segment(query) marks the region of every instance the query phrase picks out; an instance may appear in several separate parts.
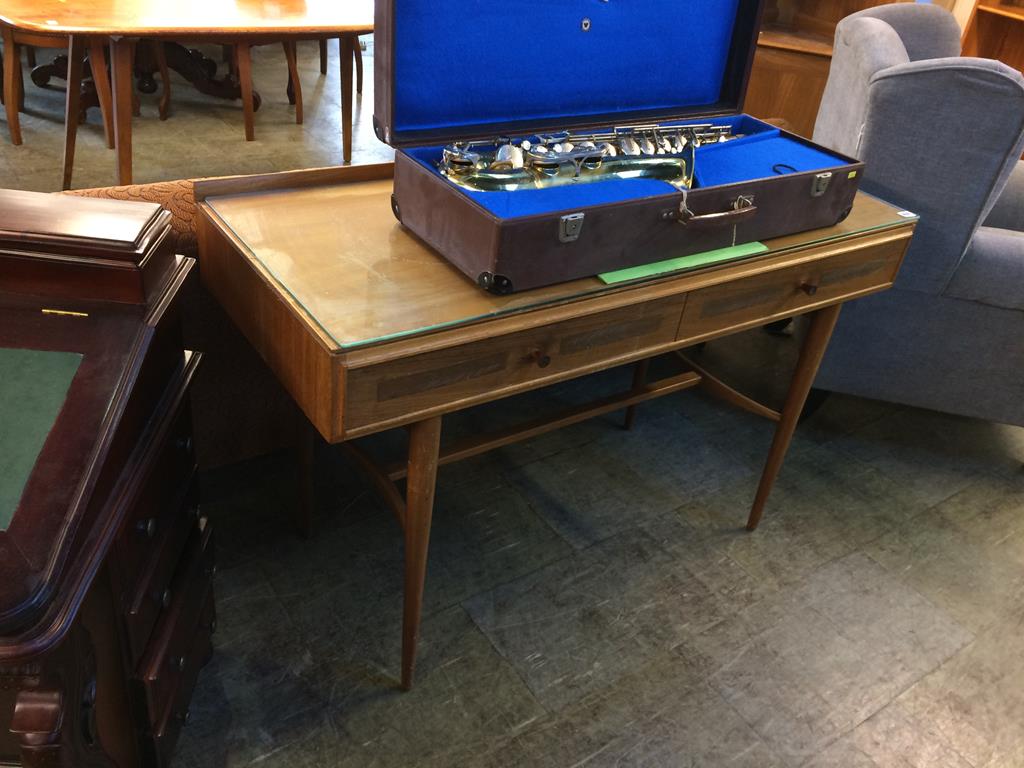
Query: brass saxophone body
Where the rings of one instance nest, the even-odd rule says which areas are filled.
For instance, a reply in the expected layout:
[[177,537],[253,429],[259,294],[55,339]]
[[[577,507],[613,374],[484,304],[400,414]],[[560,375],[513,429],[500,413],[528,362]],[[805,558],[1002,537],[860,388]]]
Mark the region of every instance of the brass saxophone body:
[[566,132],[518,140],[503,138],[487,141],[456,142],[445,147],[438,168],[440,173],[459,186],[474,191],[506,191],[543,188],[624,178],[655,178],[686,188],[691,187],[694,171],[695,149],[703,144],[726,141],[734,137],[727,126],[701,124],[665,127],[654,125],[616,127],[609,131],[574,134]]

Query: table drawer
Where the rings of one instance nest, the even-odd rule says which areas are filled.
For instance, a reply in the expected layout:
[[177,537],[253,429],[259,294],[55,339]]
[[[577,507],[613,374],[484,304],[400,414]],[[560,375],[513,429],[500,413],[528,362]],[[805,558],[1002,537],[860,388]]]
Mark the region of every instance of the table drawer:
[[[203,530],[195,529],[188,545],[188,549],[173,583],[174,597],[170,606],[163,613],[139,666],[138,683],[142,688],[152,732],[156,733],[167,722],[169,709],[174,702],[180,682],[189,670],[202,665],[206,658],[193,658],[192,650],[197,632],[204,630],[201,624],[204,613],[212,608],[211,585],[214,572],[214,553],[212,543],[212,526],[204,525]],[[205,631],[209,633],[213,627],[207,626]]]
[[133,662],[140,658],[161,613],[172,605],[177,596],[176,578],[190,534],[196,531],[200,517],[198,498],[198,484],[194,481],[179,508],[166,520],[161,533],[157,534],[150,559],[144,565],[138,581],[129,593],[130,601],[127,609],[126,622],[129,645]]
[[480,341],[348,371],[345,422],[346,431],[399,418],[404,415],[441,407],[451,410],[507,395],[579,369],[609,367],[626,355],[675,340],[685,298],[671,297],[639,306],[625,307]]
[[872,288],[885,288],[894,280],[908,239],[900,238],[862,250],[853,250],[823,259],[756,275],[744,279],[694,291],[689,296],[680,329],[680,339],[691,338],[714,332],[730,332],[746,325],[755,325],[801,312],[808,308],[833,302]]
[[147,566],[156,555],[167,528],[178,520],[178,513],[189,490],[196,468],[191,436],[191,414],[186,400],[176,414],[163,446],[149,469],[149,475],[125,523],[116,545],[118,567],[124,588],[129,595],[134,592]]

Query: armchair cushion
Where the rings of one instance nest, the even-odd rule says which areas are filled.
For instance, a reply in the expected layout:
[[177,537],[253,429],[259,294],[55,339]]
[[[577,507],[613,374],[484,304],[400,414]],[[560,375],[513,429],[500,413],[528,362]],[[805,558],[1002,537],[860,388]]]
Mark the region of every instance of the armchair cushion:
[[987,305],[1024,312],[1024,231],[1020,231],[983,226],[978,229],[962,260],[944,293],[948,297],[979,302]]
[[851,15],[848,19],[870,18],[880,20],[895,30],[902,42],[910,61],[959,56],[961,52],[961,30],[953,15],[937,5],[906,3],[889,3],[872,7]]
[[1006,186],[997,200],[984,223],[986,227],[993,227],[1024,232],[1024,161],[1018,161],[1010,176]]

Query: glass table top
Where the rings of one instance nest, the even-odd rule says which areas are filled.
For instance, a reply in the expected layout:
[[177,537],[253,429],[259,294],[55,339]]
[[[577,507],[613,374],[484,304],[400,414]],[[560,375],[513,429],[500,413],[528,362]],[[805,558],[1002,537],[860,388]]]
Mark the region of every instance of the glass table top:
[[[397,222],[390,209],[391,178],[371,181],[210,197],[205,201],[222,227],[236,238],[246,256],[256,263],[309,317],[339,349],[345,350],[544,306],[632,288],[637,282],[607,284],[593,277],[498,297],[482,290]],[[836,226],[765,241],[768,251],[749,258],[764,258],[786,251],[914,222],[916,216],[861,192],[849,217]],[[680,272],[645,278],[647,282],[679,278]]]

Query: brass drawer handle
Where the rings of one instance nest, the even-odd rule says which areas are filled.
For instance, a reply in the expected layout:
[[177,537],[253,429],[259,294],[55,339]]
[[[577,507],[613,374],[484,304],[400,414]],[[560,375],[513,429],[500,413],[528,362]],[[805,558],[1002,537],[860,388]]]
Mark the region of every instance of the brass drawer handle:
[[157,522],[155,518],[148,518],[148,519],[140,521],[136,524],[136,530],[143,534],[148,538],[153,538],[157,529]]
[[809,296],[813,296],[817,293],[818,289],[818,285],[809,281],[805,281],[800,284],[800,288],[805,294]]

